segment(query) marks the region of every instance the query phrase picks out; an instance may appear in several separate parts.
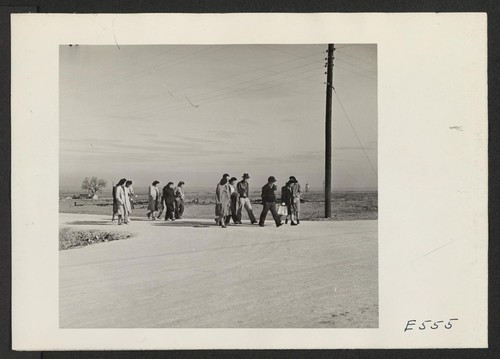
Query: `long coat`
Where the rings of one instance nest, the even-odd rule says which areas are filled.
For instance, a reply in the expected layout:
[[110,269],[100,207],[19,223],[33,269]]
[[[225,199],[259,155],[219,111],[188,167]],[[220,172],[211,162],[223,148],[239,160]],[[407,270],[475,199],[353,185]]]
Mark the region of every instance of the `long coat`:
[[150,211],[154,211],[158,210],[159,195],[159,191],[157,187],[150,185],[149,188],[148,195],[149,199],[148,204],[148,210]]
[[293,201],[293,197],[291,188],[287,187],[288,186],[283,186],[281,189],[281,202],[285,204],[287,206],[291,206]]
[[116,189],[116,198],[118,205],[118,214],[123,215],[130,212],[130,203],[128,195],[126,192],[125,188],[122,186],[117,186]]
[[275,184],[269,185],[271,184],[266,184],[266,185],[262,187],[262,195],[261,193],[262,201],[265,202],[275,202],[276,200],[276,196],[274,192],[277,188]]
[[113,213],[118,213],[118,203],[116,197],[116,191],[117,187],[115,184],[112,189],[113,207]]
[[231,196],[229,186],[228,184],[221,184],[219,183],[216,188],[216,200],[215,215],[218,217],[223,216],[227,216],[231,215]]
[[163,189],[163,199],[165,202],[165,204],[174,204],[175,200],[175,198],[174,189],[166,186]]
[[131,212],[132,208],[132,203],[133,199],[132,198],[133,194],[133,190],[131,190],[131,187],[126,187],[124,188],[126,196],[126,208],[129,213]]

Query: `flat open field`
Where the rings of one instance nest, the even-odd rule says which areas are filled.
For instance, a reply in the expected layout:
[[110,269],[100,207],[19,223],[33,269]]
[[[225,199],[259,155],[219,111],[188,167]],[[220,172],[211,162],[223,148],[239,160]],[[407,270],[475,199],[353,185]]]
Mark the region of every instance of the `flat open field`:
[[73,214],[61,213],[60,218],[61,231],[95,230],[131,233],[133,237],[59,252],[60,328],[355,328],[378,328],[378,265],[377,220],[337,221],[304,221],[297,227],[285,226],[277,228],[270,223],[264,229],[256,225],[245,224],[224,229],[217,227],[211,219],[185,219],[174,222],[155,221],[134,217],[128,226],[111,225],[108,215]]
[[[370,220],[377,219],[378,209],[378,196],[376,191],[357,192],[349,191],[343,192],[334,192],[332,195],[332,220]],[[60,213],[71,213],[94,214],[109,215],[111,218],[112,208],[112,201],[110,197],[102,197],[97,201],[89,200],[73,199],[69,198],[68,193],[61,196],[59,203],[59,209]],[[214,217],[214,194],[208,191],[192,192],[187,191],[186,196],[186,208],[184,218],[210,219]],[[301,208],[301,219],[306,220],[321,220],[324,216],[324,194],[321,192],[309,192],[303,194]],[[145,194],[139,193],[136,199],[137,205],[132,215],[142,217],[146,217],[147,207],[147,198]],[[250,196],[255,215],[258,216],[262,209],[260,202],[260,194],[254,191]],[[243,218],[247,218],[244,210],[244,214]]]

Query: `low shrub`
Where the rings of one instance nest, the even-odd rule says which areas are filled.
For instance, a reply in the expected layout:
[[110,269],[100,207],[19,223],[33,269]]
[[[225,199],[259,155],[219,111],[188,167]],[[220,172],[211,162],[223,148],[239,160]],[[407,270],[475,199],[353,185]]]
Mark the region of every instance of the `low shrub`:
[[59,250],[63,250],[81,247],[99,243],[107,242],[117,240],[127,239],[131,237],[131,234],[127,233],[92,230],[82,231],[73,231],[68,228],[61,228],[59,234]]

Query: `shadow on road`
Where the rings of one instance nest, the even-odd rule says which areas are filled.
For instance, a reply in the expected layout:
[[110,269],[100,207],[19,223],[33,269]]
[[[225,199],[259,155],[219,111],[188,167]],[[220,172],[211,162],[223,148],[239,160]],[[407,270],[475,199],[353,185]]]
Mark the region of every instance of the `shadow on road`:
[[[137,222],[149,222],[154,226],[177,227],[205,228],[211,228],[209,227],[217,228],[218,226],[213,222],[190,220],[177,220],[173,222],[171,221],[158,220],[154,221],[146,218],[134,218],[130,220],[130,221],[128,226],[133,227],[133,224]],[[79,225],[83,226],[87,225],[110,226],[117,226],[117,223],[112,223],[110,219],[104,218],[100,220],[80,220],[68,222],[60,223],[66,225]],[[253,225],[249,223],[244,223],[242,224],[236,225],[230,224],[226,226],[229,228],[242,228],[256,227],[256,224]]]
[[154,221],[146,217],[130,217],[130,221],[133,222],[152,222]]
[[[219,227],[214,222],[210,223],[211,222],[203,222],[188,220],[182,220],[170,221],[158,220],[154,222],[154,226],[177,227],[184,227],[203,228],[207,228],[211,227],[215,228]],[[233,225],[231,224],[227,226],[228,228],[233,227],[255,227],[256,225],[247,224]]]
[[102,220],[91,220],[85,221],[81,220],[83,221],[79,221],[65,222],[61,224],[70,225],[102,225],[106,226],[111,225],[118,225],[115,223],[113,223],[109,220],[104,221]]
[[156,226],[175,227],[186,227],[199,228],[203,228],[216,227],[215,223],[211,223],[195,221],[191,220],[177,220],[173,222],[171,221],[158,220],[154,222],[155,227]]

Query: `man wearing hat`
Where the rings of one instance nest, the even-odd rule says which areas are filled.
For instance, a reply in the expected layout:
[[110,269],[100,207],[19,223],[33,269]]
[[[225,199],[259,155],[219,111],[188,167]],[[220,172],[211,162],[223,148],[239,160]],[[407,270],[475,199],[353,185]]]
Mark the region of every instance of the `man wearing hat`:
[[253,211],[249,197],[249,185],[248,181],[247,181],[250,177],[248,173],[243,173],[243,179],[237,183],[237,191],[239,195],[239,205],[237,208],[237,218],[239,223],[241,224],[242,215],[242,211],[243,207],[245,208],[249,218],[252,224],[256,223],[257,221],[253,213]]
[[295,215],[297,225],[298,224],[300,224],[299,214],[300,210],[300,198],[302,193],[300,184],[299,184],[297,180],[294,176],[290,176],[289,178],[292,183],[292,205],[293,211]]
[[275,202],[276,200],[275,190],[277,190],[276,181],[275,176],[270,176],[268,179],[268,183],[262,187],[262,198],[263,208],[262,212],[260,216],[259,226],[263,227],[269,209],[271,212],[277,227],[282,225],[281,221],[281,217],[278,215]]
[[182,216],[184,212],[184,204],[185,196],[183,186],[185,183],[184,181],[180,181],[174,190],[175,202],[175,218],[178,219],[182,219]]

